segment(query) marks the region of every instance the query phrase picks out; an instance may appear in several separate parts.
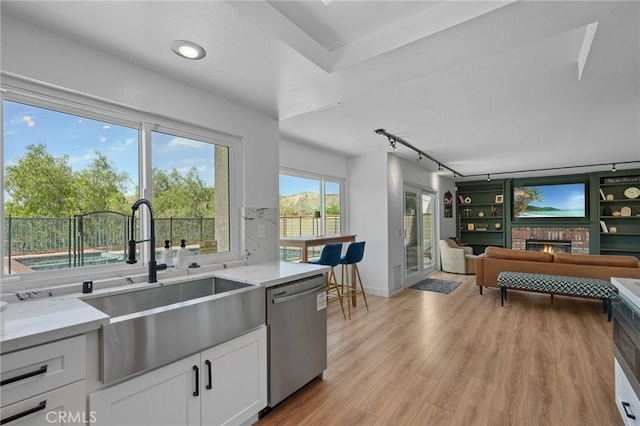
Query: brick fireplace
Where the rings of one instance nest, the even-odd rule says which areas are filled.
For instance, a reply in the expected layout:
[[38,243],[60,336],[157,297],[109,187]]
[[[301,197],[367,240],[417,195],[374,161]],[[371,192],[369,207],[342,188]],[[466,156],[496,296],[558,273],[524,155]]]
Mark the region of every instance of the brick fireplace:
[[551,241],[556,240],[565,240],[571,242],[571,253],[580,254],[589,254],[589,227],[555,227],[533,226],[512,226],[511,231],[511,245],[513,249],[522,250],[526,250],[526,241],[534,239]]

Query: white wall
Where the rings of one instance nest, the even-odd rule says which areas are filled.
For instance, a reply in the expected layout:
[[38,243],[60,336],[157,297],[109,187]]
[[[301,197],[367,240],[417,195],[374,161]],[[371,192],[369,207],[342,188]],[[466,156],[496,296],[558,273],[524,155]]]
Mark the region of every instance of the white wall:
[[[2,71],[78,92],[146,112],[190,123],[239,138],[239,156],[235,165],[241,167],[234,194],[239,195],[238,206],[278,208],[279,129],[277,120],[232,102],[207,94],[172,79],[87,47],[74,41],[55,35],[10,17],[3,15],[1,29],[1,60]],[[264,243],[277,247],[277,238]],[[234,214],[239,218],[239,209]]]
[[348,173],[347,158],[338,154],[285,139],[281,139],[279,152],[280,166],[292,169],[310,172],[321,175],[347,179]]
[[349,232],[357,235],[358,241],[366,241],[364,257],[359,269],[366,292],[381,296],[389,296],[389,224],[387,192],[387,153],[376,153],[348,159],[349,173],[348,181],[349,191]]

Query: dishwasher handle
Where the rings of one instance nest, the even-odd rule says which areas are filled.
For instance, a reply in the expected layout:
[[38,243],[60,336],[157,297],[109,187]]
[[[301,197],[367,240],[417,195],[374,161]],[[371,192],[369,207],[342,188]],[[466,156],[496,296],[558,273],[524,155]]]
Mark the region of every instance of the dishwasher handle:
[[318,290],[325,289],[327,285],[323,284],[319,286],[318,286],[306,291],[288,296],[277,298],[272,299],[272,303],[274,304],[283,303],[298,299],[306,296],[313,293],[317,292]]

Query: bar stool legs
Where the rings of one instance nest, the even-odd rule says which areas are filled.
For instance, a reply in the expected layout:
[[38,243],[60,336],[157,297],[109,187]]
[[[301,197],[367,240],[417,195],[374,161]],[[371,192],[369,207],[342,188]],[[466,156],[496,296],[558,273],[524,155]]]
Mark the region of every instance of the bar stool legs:
[[331,302],[330,301],[330,297],[333,291],[335,291],[337,297],[340,303],[341,308],[343,315],[343,317],[346,321],[346,316],[343,304],[343,292],[341,292],[341,285],[338,284],[335,273],[334,267],[332,265],[328,278],[326,291],[327,303]]
[[[369,311],[366,296],[358,268],[356,263],[350,264],[352,269],[351,272],[351,283],[349,283],[348,266],[350,265],[342,263],[342,281],[341,279],[342,294],[347,300],[349,320],[351,317],[351,305],[355,306],[357,294],[362,294],[367,312]],[[359,284],[360,288],[358,291],[356,280]],[[346,290],[345,287],[345,276],[346,278]]]

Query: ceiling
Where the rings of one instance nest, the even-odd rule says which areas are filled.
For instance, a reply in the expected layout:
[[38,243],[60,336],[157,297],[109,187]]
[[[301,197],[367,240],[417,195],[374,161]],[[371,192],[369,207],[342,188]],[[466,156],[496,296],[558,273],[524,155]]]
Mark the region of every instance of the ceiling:
[[[279,119],[282,138],[334,151],[348,157],[388,151],[387,139],[373,132],[380,127],[406,141],[449,168],[467,177],[577,173],[610,168],[583,165],[617,163],[617,169],[640,167],[640,2],[584,1],[354,1],[350,0],[264,1],[1,1],[2,12],[229,100],[235,101]],[[208,55],[201,61],[183,60],[171,52],[169,44],[179,38],[202,44]],[[396,154],[415,162],[418,154],[399,145]],[[438,164],[423,160],[418,164],[433,171]],[[538,170],[543,172],[509,174],[504,172]]]

